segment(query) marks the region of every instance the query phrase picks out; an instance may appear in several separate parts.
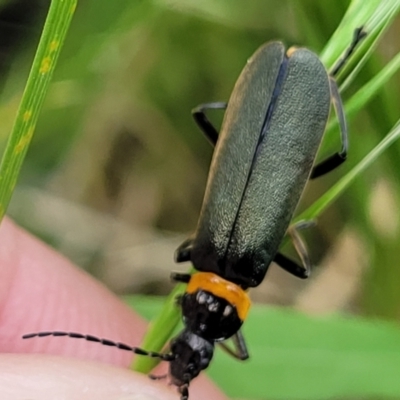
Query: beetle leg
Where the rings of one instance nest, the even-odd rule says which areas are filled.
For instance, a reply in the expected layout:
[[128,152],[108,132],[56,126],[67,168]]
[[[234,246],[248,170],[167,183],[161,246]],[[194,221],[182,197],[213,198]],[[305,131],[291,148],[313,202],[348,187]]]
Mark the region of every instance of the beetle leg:
[[191,278],[191,274],[186,273],[172,272],[171,271],[170,279],[176,282],[188,283],[189,282]]
[[162,380],[166,378],[167,378],[168,375],[167,374],[161,375],[157,375],[149,374],[148,377],[152,380]]
[[342,148],[340,152],[334,154],[313,167],[310,178],[313,179],[323,175],[331,171],[343,163],[347,159],[348,145],[348,134],[347,125],[342,102],[337,84],[334,78],[344,66],[362,39],[366,36],[366,33],[361,26],[355,30],[352,42],[343,55],[331,70],[329,80],[333,105],[338,119],[341,135]]
[[363,27],[360,27],[355,29],[352,41],[348,48],[346,50],[344,54],[337,62],[333,67],[330,72],[330,75],[333,77],[337,76],[351,56],[355,49],[362,40],[367,34],[363,29]]
[[294,246],[297,252],[304,267],[304,277],[308,277],[311,271],[311,262],[308,253],[307,248],[298,231],[306,228],[316,223],[313,221],[300,221],[300,222],[289,227],[287,232],[291,238]]
[[283,253],[278,252],[275,256],[274,258],[274,262],[280,266],[281,268],[295,276],[301,279],[307,279],[309,275],[309,271],[291,259],[282,254]]
[[315,221],[300,221],[289,228],[287,233],[289,234],[292,240],[294,246],[301,260],[302,266],[301,266],[294,261],[280,253],[275,254],[274,260],[279,266],[288,272],[302,279],[308,278],[311,270],[311,263],[308,254],[306,246],[301,237],[298,231],[302,229],[305,229],[315,225]]
[[182,307],[183,295],[181,294],[179,295],[177,295],[174,299],[174,303],[176,307]]
[[230,348],[226,343],[222,342],[218,343],[224,351],[233,357],[240,360],[245,360],[249,358],[249,356],[246,344],[243,336],[240,330],[235,334],[233,335],[231,339],[232,339],[234,345],[234,349]]
[[346,120],[343,105],[336,82],[331,76],[329,79],[331,91],[332,101],[339,123],[341,135],[342,148],[339,152],[332,155],[321,162],[317,165],[313,167],[310,177],[312,179],[316,178],[325,174],[331,171],[340,165],[345,161],[347,157],[348,147],[348,132]]
[[222,102],[215,102],[209,103],[202,104],[198,106],[192,110],[192,115],[195,121],[199,127],[213,146],[217,143],[219,132],[210,121],[207,117],[205,111],[209,109],[226,109],[228,103]]
[[176,263],[186,262],[191,260],[191,250],[193,239],[189,238],[183,242],[177,249],[175,252],[174,257]]

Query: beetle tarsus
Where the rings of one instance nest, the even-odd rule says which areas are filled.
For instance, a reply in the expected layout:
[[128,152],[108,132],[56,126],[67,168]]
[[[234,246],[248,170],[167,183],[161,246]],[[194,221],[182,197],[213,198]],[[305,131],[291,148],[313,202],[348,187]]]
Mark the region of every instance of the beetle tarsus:
[[239,360],[243,361],[249,358],[249,354],[247,348],[244,337],[240,330],[239,331],[231,337],[232,341],[234,345],[234,349],[232,349],[224,342],[220,342],[219,344],[222,349],[228,354],[233,357]]
[[188,283],[190,281],[191,277],[191,275],[187,273],[171,272],[170,279],[176,282]]
[[168,375],[167,374],[159,375],[148,374],[148,377],[152,380],[161,380],[166,379]]
[[310,276],[310,271],[301,266],[297,263],[291,259],[281,253],[278,252],[275,256],[274,258],[274,262],[280,266],[281,268],[295,276],[301,279],[306,279]]
[[217,142],[219,134],[218,130],[214,126],[211,122],[206,115],[205,111],[211,109],[226,109],[228,103],[224,102],[214,102],[212,103],[205,103],[198,106],[192,110],[192,115],[195,121],[201,130],[205,135],[212,145],[215,146]]
[[352,41],[348,47],[345,51],[343,55],[337,62],[332,69],[330,73],[330,75],[334,77],[338,75],[338,74],[343,68],[357,47],[359,43],[363,40],[367,33],[368,32],[364,31],[363,27],[359,27],[355,29]]
[[336,153],[334,154],[318,164],[317,166],[313,168],[312,173],[311,171],[310,179],[315,179],[326,174],[326,173],[330,172],[335,169],[339,166],[346,160],[346,156],[344,156],[340,153]]

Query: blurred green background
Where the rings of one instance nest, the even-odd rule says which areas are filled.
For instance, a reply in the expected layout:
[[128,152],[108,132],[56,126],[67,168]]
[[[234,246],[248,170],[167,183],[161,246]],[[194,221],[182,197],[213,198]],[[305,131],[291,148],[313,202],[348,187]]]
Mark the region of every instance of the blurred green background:
[[[9,210],[9,215],[105,283],[118,294],[166,295],[172,287],[168,273],[177,267],[173,262],[174,250],[196,226],[205,186],[212,149],[192,120],[190,110],[199,103],[227,100],[237,77],[250,55],[265,41],[279,39],[290,45],[303,45],[319,53],[339,23],[348,5],[349,1],[273,0],[176,1],[80,0]],[[400,316],[400,217],[400,143],[390,148],[319,220],[317,226],[305,233],[315,269],[308,282],[300,281],[272,265],[265,283],[251,293],[255,302],[290,307],[310,315],[355,314],[368,318],[365,322],[385,319],[397,322]],[[4,149],[50,2],[42,0],[1,0],[0,5],[0,72],[1,76],[0,141]],[[392,127],[399,117],[400,77],[398,73],[362,112],[350,121],[350,149],[348,162],[332,174],[309,184],[299,210],[306,208],[375,146]],[[373,76],[400,50],[400,22],[398,18],[381,41],[373,56],[343,96],[345,100]],[[326,391],[305,394],[293,383],[293,398],[352,398],[360,393]],[[231,383],[226,384],[230,396],[261,397],[243,386],[236,391]],[[214,376],[228,375],[227,364],[216,364]],[[269,387],[263,398],[286,398]],[[288,331],[307,325],[308,317],[295,315],[301,320]],[[267,331],[249,323],[249,336]],[[216,111],[212,116],[217,125],[223,116]],[[255,338],[249,342],[250,352],[258,346]],[[253,318],[263,312],[274,313],[265,307],[255,312]],[[273,378],[276,386],[283,385],[281,376]],[[283,382],[293,382],[290,372]]]

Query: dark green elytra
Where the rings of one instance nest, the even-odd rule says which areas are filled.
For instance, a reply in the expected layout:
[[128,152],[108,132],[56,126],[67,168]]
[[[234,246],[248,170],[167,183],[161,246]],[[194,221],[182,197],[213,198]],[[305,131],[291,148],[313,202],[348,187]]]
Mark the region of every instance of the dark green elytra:
[[304,48],[290,48],[286,53],[282,42],[271,42],[258,49],[245,66],[232,92],[215,149],[200,217],[191,247],[191,261],[197,270],[214,272],[228,280],[246,287],[254,287],[261,283],[273,258],[278,250],[308,179],[322,138],[329,115],[331,96],[328,73],[316,54]]

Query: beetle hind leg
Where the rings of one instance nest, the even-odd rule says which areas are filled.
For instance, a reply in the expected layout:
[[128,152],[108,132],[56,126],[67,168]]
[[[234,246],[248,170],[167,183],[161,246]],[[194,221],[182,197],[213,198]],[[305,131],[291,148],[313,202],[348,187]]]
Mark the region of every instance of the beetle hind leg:
[[240,330],[230,338],[233,340],[234,349],[233,349],[223,342],[218,343],[223,350],[230,355],[235,358],[239,360],[245,360],[249,358],[249,356],[246,343],[244,338],[243,335]]
[[347,157],[348,147],[348,131],[347,124],[342,101],[339,92],[336,82],[331,76],[329,80],[331,92],[332,102],[338,119],[340,130],[342,147],[340,151],[330,156],[321,162],[317,165],[313,167],[310,177],[312,179],[319,177],[333,170],[339,166],[345,161]]
[[275,255],[274,260],[280,267],[295,276],[302,279],[306,279],[309,277],[311,270],[311,263],[306,246],[300,235],[298,231],[315,225],[315,221],[301,221],[289,227],[288,232],[287,232],[291,238],[294,246],[300,258],[302,265],[300,265],[294,261],[279,252]]
[[358,27],[360,28],[355,29],[352,42],[350,44],[343,55],[333,67],[330,72],[330,75],[334,77],[338,75],[338,74],[343,68],[358,45],[364,38],[367,34],[363,29],[363,27]]
[[213,109],[226,109],[228,103],[224,102],[214,102],[212,103],[208,103],[202,104],[198,106],[192,110],[192,115],[195,121],[199,127],[213,146],[215,146],[217,142],[219,134],[218,130],[214,126],[211,122],[206,115],[206,110]]
[[352,42],[351,43],[343,55],[331,70],[329,79],[332,101],[339,123],[342,147],[341,151],[334,154],[321,162],[313,168],[310,178],[313,179],[323,175],[333,170],[343,163],[347,159],[348,145],[348,130],[343,105],[337,84],[334,78],[341,71],[356,48],[366,35],[366,33],[361,26],[355,30]]

